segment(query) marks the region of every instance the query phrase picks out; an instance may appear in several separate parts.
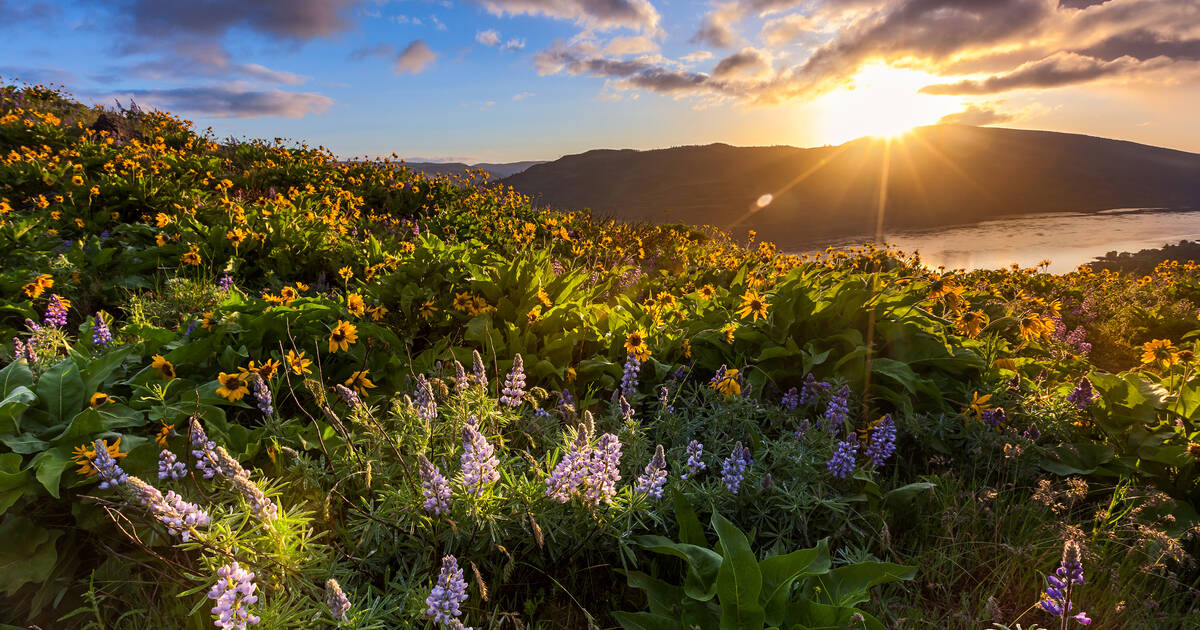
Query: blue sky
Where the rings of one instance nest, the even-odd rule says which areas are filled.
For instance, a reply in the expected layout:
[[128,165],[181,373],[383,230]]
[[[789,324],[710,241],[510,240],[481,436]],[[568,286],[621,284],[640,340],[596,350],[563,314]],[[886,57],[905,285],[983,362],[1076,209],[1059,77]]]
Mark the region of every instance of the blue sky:
[[62,83],[86,102],[112,103],[114,98],[173,111],[223,136],[286,137],[323,145],[343,156],[396,154],[409,158],[479,161],[548,159],[593,148],[646,148],[703,143],[820,145],[942,121],[1063,130],[1200,151],[1200,123],[1191,111],[1200,98],[1200,3],[1194,0],[1004,0],[953,3],[949,0],[505,0],[127,0],[115,2],[0,1],[0,77]]

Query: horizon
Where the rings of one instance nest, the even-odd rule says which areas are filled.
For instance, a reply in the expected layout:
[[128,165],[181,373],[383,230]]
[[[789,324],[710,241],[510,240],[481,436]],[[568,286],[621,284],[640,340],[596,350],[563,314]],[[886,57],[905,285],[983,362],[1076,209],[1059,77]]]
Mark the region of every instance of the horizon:
[[868,136],[888,137],[925,124],[951,123],[1076,133],[1200,153],[1200,121],[1190,112],[1200,99],[1200,40],[1194,32],[1197,0],[1010,0],[967,4],[941,0],[732,0],[678,4],[664,0],[542,1],[522,0],[270,0],[252,3],[127,0],[92,4],[69,0],[32,0],[20,3],[0,1],[1,78],[60,84],[89,105],[128,101],[176,113],[223,138],[287,138],[327,147],[340,157],[406,155],[410,161],[494,163],[549,160],[598,148],[653,148],[708,145],[820,147]]

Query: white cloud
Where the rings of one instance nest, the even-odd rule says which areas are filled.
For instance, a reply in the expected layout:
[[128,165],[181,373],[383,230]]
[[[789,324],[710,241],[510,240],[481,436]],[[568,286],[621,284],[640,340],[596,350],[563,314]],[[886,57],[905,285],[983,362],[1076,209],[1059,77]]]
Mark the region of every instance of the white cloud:
[[405,73],[418,74],[424,70],[438,57],[423,40],[415,40],[397,56],[395,63],[395,70],[396,74]]
[[490,29],[477,32],[475,39],[478,42],[489,47],[498,45],[500,41],[500,34],[495,30]]

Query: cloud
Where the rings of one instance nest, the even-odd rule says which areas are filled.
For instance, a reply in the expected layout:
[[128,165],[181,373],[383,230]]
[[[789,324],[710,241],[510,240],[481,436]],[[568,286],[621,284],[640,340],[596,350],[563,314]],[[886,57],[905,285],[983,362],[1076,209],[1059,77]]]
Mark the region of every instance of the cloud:
[[59,16],[59,8],[52,3],[37,1],[19,0],[15,3],[9,0],[0,0],[0,24],[11,25],[27,22],[46,22]]
[[500,35],[496,30],[491,29],[477,32],[475,39],[478,42],[488,47],[500,45]]
[[715,47],[726,48],[733,46],[738,37],[733,30],[733,24],[742,19],[743,9],[737,2],[729,2],[718,5],[706,15],[699,29],[690,41],[694,43],[708,44]]
[[418,74],[424,70],[438,57],[423,40],[414,40],[397,56],[394,65],[396,74],[405,73]]
[[742,79],[757,80],[769,77],[772,73],[770,55],[764,51],[748,47],[721,60],[713,70],[712,76],[719,79]]
[[0,76],[7,82],[21,81],[27,83],[45,85],[49,84],[72,85],[78,81],[77,75],[65,69],[44,67],[38,68],[10,66],[0,66]]
[[948,124],[978,126],[985,126],[1012,121],[1016,117],[1012,114],[998,111],[989,105],[970,104],[962,111],[946,115],[939,120],[937,124]]
[[505,51],[517,51],[525,49],[526,44],[524,39],[513,38],[504,43],[500,48]]
[[710,59],[714,56],[711,52],[704,50],[698,50],[681,57],[681,61],[689,64],[696,63]]
[[810,37],[815,32],[819,30],[819,24],[810,17],[799,14],[793,14],[766,22],[763,26],[759,37],[767,44],[773,46],[780,46]]
[[535,93],[526,91],[513,95],[512,100],[515,101],[520,101],[535,96]]
[[615,28],[625,28],[645,32],[658,32],[661,16],[649,0],[470,0],[497,15],[541,15],[558,19],[569,20],[591,29],[604,30]]
[[604,48],[605,54],[617,56],[651,53],[659,51],[659,45],[647,36],[623,36],[611,38]]
[[395,53],[395,47],[389,43],[380,43],[372,46],[366,46],[355,49],[349,54],[349,58],[353,60],[360,60],[368,58],[384,58],[393,56]]
[[1137,30],[1116,34],[1078,51],[1081,54],[1109,61],[1127,56],[1143,61],[1160,56],[1180,60],[1200,61],[1200,39],[1176,39],[1144,29]]
[[326,37],[349,29],[352,24],[344,17],[348,10],[361,4],[361,0],[132,0],[124,3],[122,13],[131,19],[136,30],[141,35],[157,38],[175,34],[186,34],[219,38],[235,27],[244,27],[277,39],[303,41]]
[[141,104],[166,110],[222,118],[247,118],[267,116],[277,116],[296,118],[325,112],[334,102],[328,97],[315,93],[274,90],[257,91],[247,89],[243,84],[235,84],[163,89],[134,90],[108,95],[103,100],[125,97],[135,100]]
[[1131,57],[1122,57],[1112,61],[1105,61],[1072,53],[1058,53],[1045,59],[1025,64],[1011,72],[993,76],[980,80],[965,80],[954,83],[929,85],[921,89],[921,93],[962,95],[967,94],[988,94],[1020,89],[1043,89],[1075,84],[1126,73],[1139,67],[1139,62]]

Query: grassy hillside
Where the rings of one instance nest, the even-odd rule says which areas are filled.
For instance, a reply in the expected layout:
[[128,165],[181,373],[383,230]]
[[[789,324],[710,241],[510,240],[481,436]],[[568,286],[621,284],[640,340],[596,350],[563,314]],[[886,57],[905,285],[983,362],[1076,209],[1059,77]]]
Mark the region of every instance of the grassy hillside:
[[780,255],[769,241],[739,245],[713,227],[613,223],[578,213],[538,212],[512,189],[423,176],[389,161],[347,164],[302,143],[219,143],[168,114],[98,111],[41,87],[0,89],[0,326],[0,472],[0,624],[81,628],[263,628],[889,628],[1059,624],[1044,576],[1078,557],[1088,579],[1071,587],[1072,615],[1084,609],[1099,627],[1181,627],[1195,616],[1200,389],[1195,376],[1200,286],[1193,263],[1164,263],[1143,278],[1086,269],[1057,277],[1032,268],[943,275],[898,252],[869,248],[805,258]]
[[[541,204],[559,208],[591,208],[596,214],[634,221],[697,223],[760,230],[786,248],[837,236],[875,233],[881,174],[887,164],[887,208],[883,222],[887,229],[950,225],[1027,212],[1085,211],[1125,207],[1200,207],[1200,155],[1075,134],[945,125],[919,128],[890,142],[863,138],[839,146],[818,148],[703,146],[644,151],[591,151],[533,167],[504,181]],[[773,194],[773,202],[760,210],[755,204],[762,194]]]

